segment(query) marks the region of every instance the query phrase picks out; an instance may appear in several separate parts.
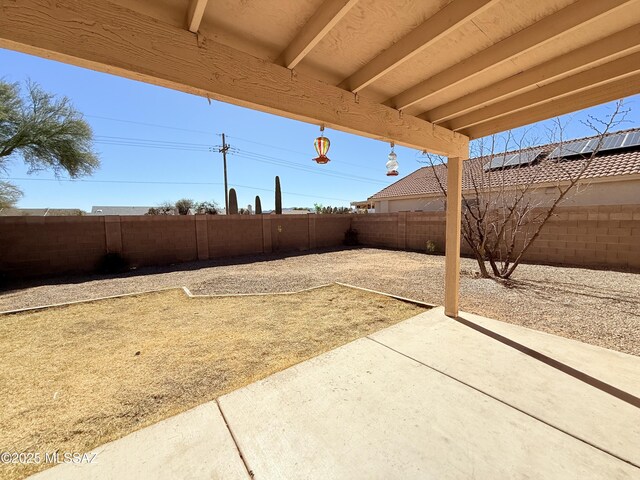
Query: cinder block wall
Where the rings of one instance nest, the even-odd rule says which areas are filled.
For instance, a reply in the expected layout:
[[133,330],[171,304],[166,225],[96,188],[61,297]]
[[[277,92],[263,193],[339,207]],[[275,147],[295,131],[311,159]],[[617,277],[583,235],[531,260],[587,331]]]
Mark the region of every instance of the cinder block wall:
[[65,273],[91,271],[98,268],[106,251],[105,223],[103,217],[82,217],[78,216],[60,217],[26,217],[0,217],[0,274],[7,277],[15,278],[29,276],[38,276]]
[[551,218],[526,256],[527,261],[583,266],[610,266],[636,269],[640,268],[640,206],[635,205],[621,206],[580,207],[567,207],[558,210],[558,215]]
[[[304,251],[310,249],[342,245],[345,230],[352,227],[359,231],[359,242],[364,246],[423,251],[428,240],[435,242],[440,252],[444,252],[445,234],[444,212],[401,212],[387,214],[343,215],[171,216],[0,217],[0,276],[18,278],[93,272],[99,267],[106,253],[119,253],[133,266],[161,265],[234,256],[276,252]],[[640,205],[590,207],[561,207],[545,227],[525,258],[527,262],[578,266],[640,269]],[[470,254],[469,247],[462,241],[462,254]]]
[[391,213],[389,214],[375,214],[357,215],[352,218],[352,228],[358,231],[358,240],[362,245],[387,248],[399,248],[398,223],[399,213]]
[[[540,235],[526,254],[524,258],[526,262],[591,267],[603,267],[640,269],[640,205],[604,206],[560,207],[542,230]],[[376,247],[424,251],[428,240],[434,241],[440,251],[444,253],[445,239],[445,216],[443,212],[401,212],[388,214],[359,215],[353,218],[352,226],[358,230],[361,244]],[[460,243],[462,254],[470,256],[471,252],[464,240]]]
[[310,215],[305,214],[303,215],[276,215],[271,218],[271,246],[273,252],[282,252],[303,251],[309,249],[309,231]]
[[310,241],[316,240],[311,246],[311,248],[322,248],[342,245],[345,233],[351,226],[352,220],[350,215],[337,214],[335,215],[309,215],[309,231]]
[[426,246],[426,241],[430,240],[434,242],[440,252],[444,252],[445,238],[445,230],[443,226],[445,223],[445,212],[408,212],[406,219],[406,249],[413,250],[424,251]]
[[263,253],[263,228],[261,216],[238,215],[230,216],[221,216],[198,215],[193,218],[203,219],[207,226],[207,235],[206,242],[208,254],[206,258],[210,259]]
[[10,217],[0,217],[0,275],[7,278],[20,278],[94,272],[98,269],[106,253],[117,253],[123,256],[131,266],[162,265],[235,256],[277,252],[303,251],[316,248],[342,245],[345,231],[351,226],[350,215],[305,215],[169,216]]
[[185,262],[197,260],[197,252],[195,216],[151,216],[119,216],[122,242],[122,250],[113,249],[109,251],[119,253],[134,266],[146,266]]

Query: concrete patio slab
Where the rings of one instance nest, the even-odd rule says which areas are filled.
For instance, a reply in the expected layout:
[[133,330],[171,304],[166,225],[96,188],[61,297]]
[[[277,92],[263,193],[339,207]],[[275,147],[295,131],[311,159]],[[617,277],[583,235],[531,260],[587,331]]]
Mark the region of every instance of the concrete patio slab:
[[[469,327],[446,317],[442,308],[437,308],[373,334],[370,338],[530,415],[535,418],[622,459],[640,467],[640,409]],[[513,340],[519,340],[530,348],[544,351],[571,362],[575,368],[590,370],[619,385],[628,385],[630,366],[635,364],[635,372],[640,371],[640,358],[596,347],[511,325],[502,328],[501,322],[463,313],[462,317],[483,325],[494,331],[498,330]],[[593,363],[608,365],[606,374]]]
[[215,402],[210,402],[104,445],[93,450],[97,455],[92,463],[70,464],[63,464],[44,471],[29,478],[40,480],[84,480],[88,479],[103,480],[174,480],[178,479],[203,480],[245,480],[250,479],[238,451]]
[[[530,478],[543,479],[638,479],[640,469],[578,439],[470,386],[460,382],[369,338],[363,338],[224,396],[218,400],[246,463],[257,479],[426,479],[462,479]],[[552,390],[565,380],[560,374],[544,387]],[[457,354],[456,343],[444,346]]]
[[583,372],[628,392],[640,398],[640,357],[584,343],[563,337],[468,313],[460,313],[462,318],[487,328],[492,331],[528,346],[535,346],[536,350]]
[[135,479],[324,479],[530,479],[640,479],[640,408],[505,343],[512,340],[572,365],[621,388],[631,387],[640,366],[639,358],[463,313],[462,318],[508,337],[502,341],[444,316],[442,309],[437,308],[326,353],[184,413],[95,449],[96,463],[58,466],[31,477],[39,480],[66,479],[122,480]]

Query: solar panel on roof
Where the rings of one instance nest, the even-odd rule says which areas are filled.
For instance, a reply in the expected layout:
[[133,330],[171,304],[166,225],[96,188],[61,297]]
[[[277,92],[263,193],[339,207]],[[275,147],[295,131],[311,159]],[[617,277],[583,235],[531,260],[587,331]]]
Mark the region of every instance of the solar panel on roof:
[[640,145],[640,131],[628,133],[626,132],[611,134],[602,139],[598,147],[599,139],[579,140],[567,142],[559,146],[549,155],[549,159],[568,157],[581,154],[586,155],[593,153],[597,149],[600,151],[606,151],[633,146]]
[[[549,159],[554,159],[574,156],[579,155],[588,155],[593,153],[596,148],[600,151],[605,151],[636,146],[640,146],[640,130],[632,132],[623,132],[610,134],[603,138],[599,145],[599,138],[584,139],[569,141],[562,144],[555,148],[547,157]],[[484,165],[484,172],[505,167],[510,167],[532,163],[540,155],[544,152],[544,148],[527,150],[519,153],[504,155],[500,155],[493,158],[492,161]]]
[[543,151],[543,149],[539,149],[527,150],[513,155],[504,166],[511,166],[524,165],[532,163]]
[[609,150],[619,148],[621,147],[626,136],[626,132],[621,134],[615,134],[605,137],[602,142],[600,150],[601,151]]
[[504,154],[498,155],[493,157],[491,161],[484,166],[484,170],[487,171],[504,167],[512,158],[516,156],[515,154]]
[[563,143],[554,149],[548,157],[550,159],[559,158],[576,155],[583,153],[590,146],[591,140],[586,140],[582,139]]
[[588,141],[588,142],[583,149],[582,152],[584,154],[593,152],[596,147],[597,147],[599,139],[598,141],[597,137],[596,139],[592,139]]
[[491,170],[522,165],[526,165],[532,163],[543,151],[542,147],[538,149],[527,150],[513,154],[503,155],[497,156],[484,166],[485,172]]
[[625,147],[637,146],[640,145],[640,131],[635,131],[637,132],[632,132],[628,133],[624,141],[622,146]]

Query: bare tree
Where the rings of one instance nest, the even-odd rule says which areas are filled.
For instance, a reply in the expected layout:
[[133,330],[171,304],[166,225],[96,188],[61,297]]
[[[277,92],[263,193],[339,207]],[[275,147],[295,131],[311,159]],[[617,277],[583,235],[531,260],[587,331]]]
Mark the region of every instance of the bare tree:
[[176,215],[176,210],[173,203],[166,201],[157,207],[153,207],[149,209],[146,215]]
[[[550,152],[533,145],[540,145],[540,139],[532,139],[527,131],[517,139],[512,132],[507,132],[503,138],[493,136],[472,144],[473,159],[465,162],[462,198],[462,236],[478,263],[481,275],[488,278],[492,276],[507,279],[511,276],[560,204],[577,191],[577,186],[584,177],[610,131],[623,122],[628,110],[623,110],[623,100],[616,103],[614,111],[603,120],[590,116],[585,124],[594,131],[595,146],[589,155],[576,159],[566,160],[562,157],[576,154],[571,151],[552,159],[546,158]],[[438,157],[426,154],[426,161],[432,168],[438,189],[446,197],[446,164]],[[563,135],[566,126],[557,118],[547,132],[550,147],[563,151],[567,144]],[[507,152],[520,151],[526,168],[517,165],[505,165],[510,157]]]
[[195,213],[200,214],[207,214],[212,215],[219,214],[219,208],[218,204],[214,201],[205,201],[194,204]]

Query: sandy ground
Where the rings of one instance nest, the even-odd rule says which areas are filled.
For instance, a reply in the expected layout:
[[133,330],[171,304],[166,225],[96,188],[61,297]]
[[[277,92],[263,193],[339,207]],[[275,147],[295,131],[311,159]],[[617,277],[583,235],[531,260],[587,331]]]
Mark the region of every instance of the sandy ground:
[[[268,256],[246,257],[233,260],[178,265],[173,267],[144,269],[114,278],[96,276],[57,280],[58,284],[40,285],[26,285],[0,294],[0,310],[17,308],[173,286],[187,286],[195,293],[243,293],[289,291],[337,281],[396,294],[435,304],[443,304],[444,257],[408,252],[400,252],[372,249],[352,249],[282,257]],[[534,265],[521,265],[507,284],[488,279],[476,279],[477,266],[474,260],[462,259],[461,302],[462,310],[640,356],[640,274]]]
[[[180,289],[0,316],[0,406],[0,445],[3,451],[41,453],[42,459],[47,452],[86,452],[99,445],[208,401],[321,353],[423,312],[424,308],[385,296],[354,289],[334,285],[292,295],[275,295],[239,297],[190,298]],[[0,479],[21,478],[47,465],[0,465]]]

